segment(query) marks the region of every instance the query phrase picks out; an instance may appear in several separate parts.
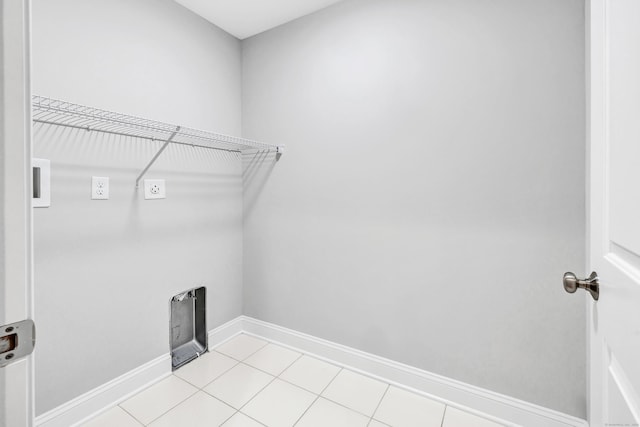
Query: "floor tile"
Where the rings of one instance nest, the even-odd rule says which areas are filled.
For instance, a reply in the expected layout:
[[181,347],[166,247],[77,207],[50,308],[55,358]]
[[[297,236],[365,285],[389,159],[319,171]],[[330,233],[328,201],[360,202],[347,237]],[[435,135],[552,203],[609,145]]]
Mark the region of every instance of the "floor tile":
[[239,412],[238,412],[222,426],[224,427],[264,427],[264,425],[258,422]]
[[247,404],[242,410],[242,412],[270,427],[291,427],[311,405],[317,396],[296,386],[290,384],[278,379],[276,379]]
[[96,417],[83,424],[82,427],[111,427],[115,426],[122,427],[138,427],[143,426],[139,422],[120,407],[117,406],[108,410]]
[[244,334],[240,334],[229,341],[215,348],[216,351],[241,361],[245,359],[269,343],[267,342]]
[[238,363],[236,360],[215,351],[211,351],[176,370],[173,374],[199,388],[203,387],[230,369]]
[[328,426],[335,427],[367,427],[370,419],[363,415],[323,398],[319,398],[307,411],[296,425],[296,427],[324,427]]
[[275,376],[279,375],[297,359],[301,356],[301,354],[274,344],[269,344],[264,347],[243,361],[247,364],[267,372]]
[[425,427],[440,427],[442,422],[445,409],[445,404],[429,399],[425,397],[393,386],[391,386],[385,395],[380,404],[373,417],[378,420],[395,427],[416,427],[420,426]]
[[230,370],[208,385],[203,390],[208,393],[237,409],[240,409],[245,404],[263,388],[272,381],[274,377],[256,369],[243,364],[238,364]]
[[186,399],[197,392],[199,390],[183,380],[172,375],[144,390],[128,400],[120,404],[120,406],[142,423],[146,425]]
[[336,377],[322,394],[322,396],[368,416],[372,416],[387,388],[387,384],[348,370],[343,369]]
[[475,415],[386,383],[251,336],[241,334],[218,348],[182,367],[171,375],[117,406],[84,423],[82,427],[140,427],[144,425],[159,427],[190,426],[265,427],[358,427],[504,427],[500,422],[486,419],[483,414]]
[[232,416],[236,410],[203,392],[200,391],[150,424],[151,427],[176,427],[180,426],[199,427],[206,427],[219,426]]
[[280,378],[299,386],[307,390],[317,394],[321,393],[336,375],[339,372],[340,368],[334,365],[329,364],[314,358],[304,355],[294,363],[280,375]]
[[444,420],[442,427],[502,427],[502,424],[497,423],[477,416],[449,406],[446,409]]

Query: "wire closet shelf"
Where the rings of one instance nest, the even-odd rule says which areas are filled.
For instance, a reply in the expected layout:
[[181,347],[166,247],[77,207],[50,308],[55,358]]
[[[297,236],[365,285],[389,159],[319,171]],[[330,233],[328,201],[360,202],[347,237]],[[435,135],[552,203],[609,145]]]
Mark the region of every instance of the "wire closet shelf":
[[156,141],[164,142],[164,144],[145,168],[136,181],[137,186],[142,177],[169,144],[179,144],[218,150],[237,152],[269,151],[282,154],[285,146],[269,144],[227,135],[180,126],[109,111],[37,95],[33,95],[32,100],[33,122],[38,123],[62,126],[72,128],[140,138]]

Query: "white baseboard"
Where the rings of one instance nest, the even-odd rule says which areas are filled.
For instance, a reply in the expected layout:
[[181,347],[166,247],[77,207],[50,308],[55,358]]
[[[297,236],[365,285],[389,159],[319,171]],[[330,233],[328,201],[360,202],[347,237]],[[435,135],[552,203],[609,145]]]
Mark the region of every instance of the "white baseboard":
[[101,412],[112,407],[150,385],[170,375],[171,371],[171,360],[168,353],[151,361],[60,406],[35,418],[35,425],[45,427],[67,427],[76,425]]
[[[240,316],[208,332],[208,348],[213,348],[241,333],[247,333],[314,356],[382,380],[388,383],[427,395],[431,398],[461,409],[516,426],[537,427],[588,427],[586,421],[549,409],[454,380],[336,343],[245,316]],[[76,425],[114,406],[154,383],[171,374],[170,354],[166,354],[36,418],[35,425],[39,427],[66,427]]]
[[244,316],[240,316],[208,332],[208,348],[212,348],[217,346],[243,332]]
[[243,329],[245,333],[260,337],[349,368],[398,386],[419,392],[449,405],[480,414],[489,415],[497,421],[506,421],[515,425],[530,427],[588,427],[587,421],[569,415],[461,382],[342,345],[252,318],[243,316]]
[[[67,427],[77,425],[115,406],[153,384],[165,378],[171,374],[171,355],[167,353],[121,376],[37,417],[35,421],[35,426],[42,427]],[[238,317],[208,332],[208,347],[214,347],[242,332],[243,318]]]

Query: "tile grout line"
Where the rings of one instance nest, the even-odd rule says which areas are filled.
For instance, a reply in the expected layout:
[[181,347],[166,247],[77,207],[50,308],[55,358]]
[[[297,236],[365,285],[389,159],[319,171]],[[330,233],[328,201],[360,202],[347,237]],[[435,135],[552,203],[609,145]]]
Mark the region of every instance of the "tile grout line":
[[316,395],[315,399],[310,404],[297,419],[292,426],[295,427],[306,414],[313,405],[320,399],[320,395]]
[[[320,396],[323,398],[335,404],[365,417],[366,418],[372,418],[372,416],[368,415],[365,413],[361,412],[342,403],[334,400],[329,397],[325,396]],[[346,371],[360,375],[360,374],[349,369],[345,368],[340,368],[342,372],[342,370]],[[386,388],[390,387],[390,384],[377,380],[388,387]],[[384,393],[383,396],[384,398]]]
[[288,365],[284,369],[280,374],[276,375],[270,372],[266,371],[262,369],[249,364],[243,361],[244,362],[239,362],[239,364],[242,364],[248,367],[252,368],[269,375],[280,379],[280,375],[285,371],[287,370],[304,355],[300,354],[295,360]]
[[[274,381],[278,377],[273,377],[273,379],[271,380],[264,386],[254,394],[251,397],[248,401],[237,409],[233,406],[230,405],[230,404],[223,401],[226,404],[239,412],[243,408],[260,393]],[[215,398],[213,395],[204,390],[202,391],[204,392],[211,396]],[[216,398],[216,399],[221,400],[217,398]],[[249,365],[244,365],[247,366]]]
[[[177,377],[199,389],[199,391],[204,393],[209,396],[215,399],[225,405],[231,408],[235,411],[226,419],[223,422],[220,426],[224,425],[226,423],[234,416],[240,411],[213,395],[208,393],[203,389],[212,383],[235,367],[242,363],[236,359],[223,353],[216,351],[215,347],[212,349],[208,349],[208,354],[214,353],[226,357],[235,362],[233,365],[219,374],[214,378],[203,386],[199,387],[191,383],[187,380],[172,372],[172,376],[173,375]],[[174,406],[170,411],[176,408]]]
[[366,418],[371,418],[371,416],[350,407],[349,407],[342,403],[336,401],[326,396],[321,396],[321,397],[330,402],[349,410],[365,417]]
[[[232,414],[219,425],[224,426],[232,418],[240,414],[263,426],[267,425],[241,411],[277,380],[281,381],[307,393],[316,395],[311,403],[291,426],[296,426],[309,411],[321,398],[362,416],[369,418],[367,427],[378,420],[374,418],[384,399],[388,395],[391,385],[374,377],[347,368],[316,357],[312,354],[295,349],[286,347],[262,338],[245,335],[264,342],[265,343],[242,359],[234,357],[217,350],[217,346],[208,351],[228,358],[234,362],[230,367],[220,373],[201,388],[172,372],[170,376],[173,376],[197,390],[153,419],[147,424],[143,423],[131,413],[119,404],[115,405],[142,426],[148,426],[169,413],[193,397],[200,391],[234,410]],[[353,372],[386,384],[385,390],[371,415],[365,414],[322,395],[343,371]],[[204,390],[204,389],[241,364],[246,367],[251,368],[273,377],[269,382],[250,397],[248,401],[237,409],[228,403]],[[287,380],[281,376],[305,356],[309,357],[339,369],[323,389],[318,393],[314,392]],[[289,364],[276,375],[245,362],[250,358],[270,345],[280,347],[298,354]],[[444,427],[449,404],[445,404],[442,416],[440,427]],[[408,390],[406,391],[420,396],[421,394]],[[136,396],[145,391],[141,390]]]
[[[256,393],[243,405],[238,409],[238,413],[262,392],[277,379],[279,379],[278,376],[274,376],[272,374],[268,373],[268,374],[273,376],[272,380],[262,388]],[[302,354],[301,353],[299,357],[298,357],[285,368],[285,370],[292,366],[301,356],[302,358]],[[246,366],[250,367],[254,369],[259,369],[247,364],[243,362],[239,362]],[[260,370],[261,372],[266,373],[265,371]],[[245,415],[250,416],[248,415],[243,413],[243,415]],[[247,358],[250,357],[249,355]]]
[[[239,362],[242,362],[255,354],[264,348],[268,345],[273,343],[269,341],[263,340],[262,340],[265,344],[261,346],[256,350],[251,353],[245,357],[241,359],[239,359],[231,355],[224,353],[215,349],[218,347],[214,347],[213,351],[215,351],[221,354],[231,358]],[[250,337],[257,340],[258,340],[258,338]],[[238,335],[247,335],[242,333]]]
[[[254,421],[262,426],[267,427],[265,424],[250,416],[246,414],[239,411],[236,413],[238,413]],[[222,425],[221,427],[223,427]]]
[[[380,382],[387,383],[375,377],[362,373],[357,372],[352,369],[345,367],[330,360],[318,356],[312,353],[293,347],[281,344],[281,343],[268,340],[257,335],[249,334],[245,332],[242,332],[238,335],[245,335],[260,340],[265,341],[267,344],[263,346],[255,352],[240,360],[214,349],[213,350],[238,362],[267,374],[274,376],[273,374],[262,369],[244,362],[249,358],[270,344],[299,354],[299,356],[279,374],[275,376],[279,379],[313,394],[318,394],[312,390],[308,390],[303,387],[281,378],[282,373],[289,369],[294,363],[304,356],[306,356],[313,359],[327,364],[339,369],[338,373],[343,369],[354,373],[362,375]],[[320,392],[323,393],[326,387]]]
[[322,393],[330,386],[338,375],[342,372],[343,368],[340,368],[338,371],[325,387],[320,391],[320,393],[316,395],[316,397],[309,407],[303,412],[293,425],[293,427],[295,427],[306,414],[313,405],[322,397]]
[[[133,418],[136,422],[142,426],[145,426],[145,424],[143,423],[132,414],[124,408],[119,405],[119,404],[115,406],[119,408],[122,410],[128,415]],[[91,418],[94,419],[96,418]]]
[[194,388],[197,388],[195,392],[190,394],[190,395],[173,406],[169,409],[153,419],[147,424],[141,423],[145,426],[147,426],[159,419],[161,417],[165,415],[169,412],[174,409],[181,404],[185,402],[198,393],[199,389],[187,381],[182,379],[182,378],[176,376],[172,373],[170,377],[166,377],[169,378],[172,376],[179,380],[184,382],[188,385]]
[[[302,352],[294,351],[299,354],[295,359],[284,368],[279,374],[274,376],[272,373],[246,363],[245,361],[271,344],[281,348],[278,344],[262,339],[266,343],[242,359],[239,359],[219,351],[215,347],[209,351],[228,357],[236,363],[218,375],[212,380],[202,387],[198,387],[174,373],[170,374],[180,380],[197,389],[197,391],[181,401],[157,417],[153,419],[150,423],[154,422],[188,400],[200,391],[235,410],[228,418],[224,420],[221,426],[228,422],[232,417],[239,413],[263,425],[265,424],[240,411],[245,407],[268,387],[277,379],[302,390],[314,394],[315,393],[282,378],[281,375],[285,372],[299,360],[304,356],[312,357]],[[235,408],[224,401],[208,393],[204,389],[240,364],[257,370],[268,375],[273,376],[272,380],[263,387],[238,409]],[[338,368],[338,371],[324,388],[320,392],[294,424],[294,427],[308,411],[322,396],[325,391],[345,368],[329,363],[327,363]],[[385,391],[369,419],[369,425],[390,387],[390,384],[387,384]],[[323,397],[327,400],[344,408],[360,414],[366,417],[367,415],[325,397]],[[117,405],[128,414],[143,425],[138,419],[123,408]]]
[[280,379],[280,376],[291,367],[299,360],[305,355],[301,353],[297,353],[299,354],[290,364],[285,367],[276,377]]
[[[217,346],[210,350],[227,357],[236,362],[235,364],[202,387],[199,388],[199,390],[234,410],[235,412],[220,425],[221,426],[226,423],[238,413],[250,418],[260,424],[264,425],[259,421],[240,411],[244,407],[273,382],[277,378],[270,373],[243,362],[270,344],[271,342],[264,340],[265,344],[252,353],[245,357],[244,359],[240,360],[228,354],[216,350]],[[273,377],[273,379],[266,385],[262,388],[243,405],[238,409],[221,399],[207,392],[205,388],[240,364],[258,370]],[[295,363],[302,355],[301,353],[291,364],[285,368],[285,370]],[[185,380],[183,380],[192,385],[194,385]],[[171,410],[176,407],[169,409]]]
[[443,413],[441,422],[441,426],[439,427],[443,427],[444,426],[444,422],[448,405],[445,405],[445,407]]
[[[235,361],[236,363],[232,365],[232,366],[221,373],[202,387],[199,387],[200,390],[204,391],[204,387],[205,388],[228,372],[242,362],[236,360],[236,359],[229,357],[231,360]],[[217,353],[227,357],[229,356],[227,356],[221,353]],[[198,386],[193,385],[196,387]],[[180,377],[177,375],[176,375],[176,376]],[[189,382],[186,380],[185,380],[185,381]]]
[[[279,374],[275,376],[278,379],[302,390],[310,393],[316,395],[320,395],[314,391],[305,388],[288,380],[281,377],[283,373],[293,366],[298,360],[305,356],[306,356],[327,364],[338,369],[338,371],[327,385],[322,389],[321,394],[325,390],[340,372],[342,370],[346,370],[354,372],[350,370],[334,364],[329,363],[313,357],[308,354],[297,351],[294,351],[300,355],[292,362]],[[238,364],[242,364],[250,368],[252,368],[269,375],[274,376],[274,374],[249,364],[243,361],[239,361],[234,367],[238,365]],[[334,402],[348,409],[351,409],[337,402]],[[332,400],[328,398],[323,396],[324,398],[333,402]]]
[[[315,353],[301,349],[297,347],[279,342],[267,339],[259,335],[244,331],[240,333],[256,339],[266,341],[273,345],[290,350],[311,358],[348,371],[388,385],[392,385],[402,390],[445,405],[449,405],[447,401],[439,397],[429,393],[418,390],[404,384],[394,382],[374,374],[368,371],[361,370],[326,357],[320,356]],[[338,405],[351,410],[366,417],[373,418],[366,414],[344,405],[325,396],[322,397]],[[290,384],[298,386],[296,384],[290,383]],[[307,389],[314,394],[316,393]],[[373,420],[380,422],[376,419]]]
[[[413,388],[405,384],[395,383],[390,383],[387,379],[363,370],[354,368],[336,361],[309,351],[304,350],[294,346],[271,340],[249,332],[244,331],[240,333],[259,340],[265,341],[269,344],[287,349],[335,367],[341,370],[345,370],[360,375],[387,385],[387,390],[392,385],[404,391],[427,399],[445,405],[445,411],[450,406],[448,402],[440,397]],[[335,404],[364,416],[370,418],[370,422],[373,421],[386,425],[373,417],[342,404],[320,394],[319,396]],[[494,422],[501,422],[492,419],[487,413],[474,413],[464,410],[478,417]],[[278,376],[279,379],[290,384],[309,392],[315,394],[315,392],[304,388],[298,385],[281,378]],[[382,401],[382,398],[374,412],[374,415]],[[443,413],[442,427],[444,426],[444,415]],[[261,370],[250,365],[245,365]],[[323,393],[327,386],[321,393]]]
[[[316,396],[320,396],[319,394],[313,391],[306,389],[305,388],[290,381],[277,377],[277,379],[281,380],[281,381],[300,389],[303,391],[316,395]],[[329,400],[331,399],[326,399]]]
[[[272,341],[255,334],[247,332],[240,333],[248,336],[262,340],[274,345],[297,353],[301,353],[303,356],[307,356],[314,359],[342,369],[342,368],[356,372],[348,366],[335,361],[335,360],[324,357],[312,352],[290,345],[277,341]],[[368,376],[379,381],[384,382],[383,380],[378,377],[367,374],[362,373],[362,375]]]
[[[234,416],[238,413],[238,411],[234,409],[236,408],[230,407],[236,411],[234,412],[217,427],[220,427],[222,426],[226,423]],[[229,406],[228,404],[227,406]]]
[[[330,365],[338,368],[338,371],[327,385],[322,390],[319,394],[314,391],[306,389],[303,387],[290,381],[277,376],[273,379],[277,379],[301,390],[323,398],[337,405],[361,415],[365,417],[370,418],[367,414],[358,411],[339,402],[335,401],[328,397],[321,395],[343,369],[352,373],[354,371],[331,364]],[[255,367],[244,362],[240,362],[235,366],[241,364],[247,367],[257,370],[270,376],[275,376],[271,373]],[[294,363],[306,354],[302,354],[283,371],[280,375],[290,368]],[[273,380],[268,384],[249,400],[252,400],[272,382]],[[203,391],[208,394],[204,389]],[[247,415],[244,412],[243,415]],[[222,402],[228,404],[226,402]]]
[[[234,357],[232,359],[238,362],[231,368],[206,385],[206,387],[221,377],[232,369],[239,365],[243,365],[250,368],[257,370],[272,377],[272,380],[263,387],[255,394],[244,404],[238,409],[237,409],[226,402],[204,390],[204,386],[201,390],[208,395],[213,397],[221,402],[234,409],[238,412],[259,394],[274,381],[280,378],[268,372],[250,365],[242,361],[238,361]],[[301,353],[297,358],[288,365],[283,371],[283,372],[293,365],[293,364],[304,355]],[[241,413],[244,415],[248,416],[247,414]],[[256,352],[261,350],[259,348]],[[250,354],[247,358],[251,357]],[[297,387],[303,389],[301,387]],[[265,346],[261,347],[264,348]]]
[[387,386],[384,392],[374,410],[370,418],[368,425],[372,423],[371,422],[374,418],[374,417],[382,402],[384,398],[387,394],[391,386],[390,384],[387,384]]
[[225,405],[231,408],[235,411],[231,416],[226,419],[225,420],[220,426],[229,421],[230,417],[231,418],[239,412],[239,410],[238,410],[226,402],[210,394],[203,390],[201,390],[202,392],[208,396],[209,396]]
[[[212,350],[237,362],[233,366],[200,389],[201,391],[223,403],[236,411],[232,416],[225,420],[223,424],[229,421],[229,419],[238,413],[241,413],[240,410],[244,407],[267,387],[278,377],[247,364],[244,361],[264,348],[271,343],[265,340],[261,340],[265,342],[265,344],[244,358],[240,360],[232,356],[219,351],[214,347]],[[209,393],[204,389],[240,364],[260,371],[273,377],[273,379],[252,396],[249,400],[238,409],[226,402]],[[243,413],[242,413],[242,415],[249,416]],[[242,333],[237,335],[243,335]],[[296,359],[292,364],[295,363]]]

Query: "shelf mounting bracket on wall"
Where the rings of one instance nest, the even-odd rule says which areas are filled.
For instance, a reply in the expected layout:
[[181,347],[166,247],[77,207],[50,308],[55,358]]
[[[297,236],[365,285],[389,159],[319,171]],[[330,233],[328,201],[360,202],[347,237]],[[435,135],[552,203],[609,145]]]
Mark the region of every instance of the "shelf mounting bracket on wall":
[[135,183],[135,187],[139,189],[139,183],[146,173],[155,162],[162,153],[173,140],[180,130],[182,128],[178,125],[175,130],[164,143],[157,153],[154,156],[147,165],[142,171],[137,178]]

